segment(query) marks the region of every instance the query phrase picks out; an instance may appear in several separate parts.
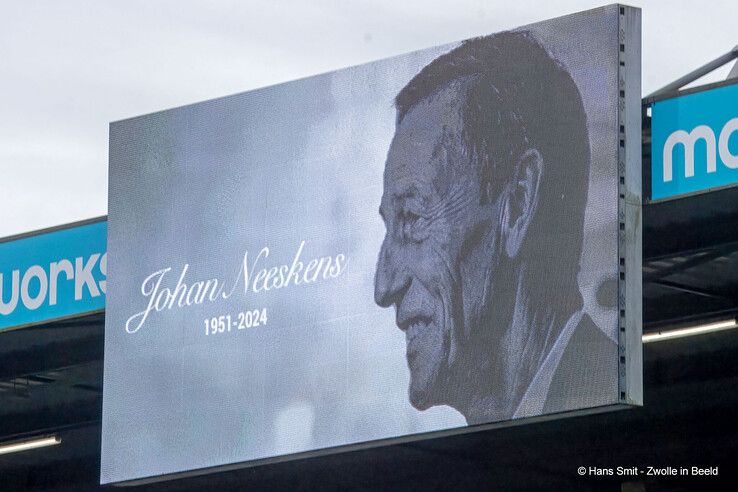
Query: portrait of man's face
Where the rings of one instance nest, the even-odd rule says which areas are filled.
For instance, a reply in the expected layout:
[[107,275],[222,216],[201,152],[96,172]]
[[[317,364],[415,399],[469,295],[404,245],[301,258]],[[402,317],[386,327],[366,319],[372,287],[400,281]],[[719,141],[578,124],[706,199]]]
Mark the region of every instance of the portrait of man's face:
[[[576,326],[582,301],[577,281],[582,240],[583,211],[588,187],[589,145],[580,94],[569,73],[527,33],[508,33],[469,41],[431,62],[396,96],[397,122],[385,163],[380,211],[386,231],[379,253],[375,275],[375,301],[380,307],[395,307],[396,324],[405,334],[409,376],[409,400],[420,411],[435,405],[449,405],[460,411],[471,423],[510,418],[520,406],[533,380],[551,379],[538,373],[567,326]],[[546,84],[536,83],[542,69],[548,72]],[[580,326],[591,326],[587,318]]]
[[[460,95],[465,89],[463,84],[456,81],[415,105],[400,122],[388,152],[380,210],[387,229],[376,269],[375,300],[383,307],[395,306],[396,324],[405,333],[407,361],[411,378],[409,392],[411,403],[421,410],[437,403],[450,390],[449,372],[462,345],[468,337],[468,329],[478,325],[489,269],[479,268],[479,256],[495,257],[495,221],[496,202],[484,203],[480,196],[479,172],[463,151]],[[481,263],[491,268],[490,261]]]

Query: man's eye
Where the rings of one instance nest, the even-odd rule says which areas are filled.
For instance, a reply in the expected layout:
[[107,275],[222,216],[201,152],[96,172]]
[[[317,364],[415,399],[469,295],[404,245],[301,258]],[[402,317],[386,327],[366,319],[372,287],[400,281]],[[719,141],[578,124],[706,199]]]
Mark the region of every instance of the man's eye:
[[405,221],[409,223],[415,223],[420,217],[419,215],[411,211],[407,211],[404,213],[405,219]]
[[412,241],[419,241],[418,233],[419,225],[419,221],[420,223],[422,218],[419,214],[406,210],[401,212],[398,221],[401,228],[403,238]]

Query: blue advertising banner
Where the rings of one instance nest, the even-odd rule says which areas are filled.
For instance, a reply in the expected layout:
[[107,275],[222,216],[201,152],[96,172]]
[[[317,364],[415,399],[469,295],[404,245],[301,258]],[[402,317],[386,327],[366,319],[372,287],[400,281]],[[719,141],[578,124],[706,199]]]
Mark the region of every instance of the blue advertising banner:
[[670,198],[732,185],[738,183],[738,83],[655,102],[652,106],[652,137],[651,200]]
[[105,305],[107,259],[106,249],[107,221],[101,219],[79,225],[0,242],[0,331],[51,320],[70,317],[103,309]]

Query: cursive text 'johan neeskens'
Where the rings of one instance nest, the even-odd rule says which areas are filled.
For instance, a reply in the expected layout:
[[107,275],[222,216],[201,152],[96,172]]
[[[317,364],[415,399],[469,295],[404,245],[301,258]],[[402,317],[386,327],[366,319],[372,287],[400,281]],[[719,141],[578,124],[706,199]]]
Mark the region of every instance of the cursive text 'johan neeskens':
[[125,328],[128,333],[136,333],[142,328],[153,313],[226,299],[237,293],[241,293],[245,295],[313,283],[338,277],[345,271],[348,259],[344,253],[303,260],[303,252],[307,243],[302,240],[290,264],[273,264],[269,263],[270,249],[264,246],[255,257],[246,251],[235,279],[228,283],[215,278],[190,282],[187,278],[189,264],[185,264],[180,270],[175,286],[166,286],[174,278],[171,266],[163,268],[152,273],[143,280],[140,292],[147,301],[146,308],[128,318]]

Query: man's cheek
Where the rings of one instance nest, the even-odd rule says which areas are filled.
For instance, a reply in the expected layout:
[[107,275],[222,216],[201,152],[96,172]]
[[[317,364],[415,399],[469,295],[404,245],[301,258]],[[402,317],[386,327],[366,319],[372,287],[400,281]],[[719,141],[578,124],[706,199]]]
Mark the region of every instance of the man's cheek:
[[[457,353],[457,342],[458,338],[455,332],[457,324],[454,315],[456,308],[454,300],[457,295],[452,279],[445,268],[440,266],[436,269],[437,275],[430,281],[434,288],[430,291],[433,302],[433,320],[435,331],[435,345],[440,356],[439,361],[443,360],[445,365],[451,365],[455,360]],[[459,326],[464,325],[460,322]]]
[[416,245],[416,256],[423,259],[422,263],[428,266],[428,278],[435,283],[444,281],[451,264],[451,256],[448,245],[443,241],[441,241],[442,237],[435,237],[425,241]]

